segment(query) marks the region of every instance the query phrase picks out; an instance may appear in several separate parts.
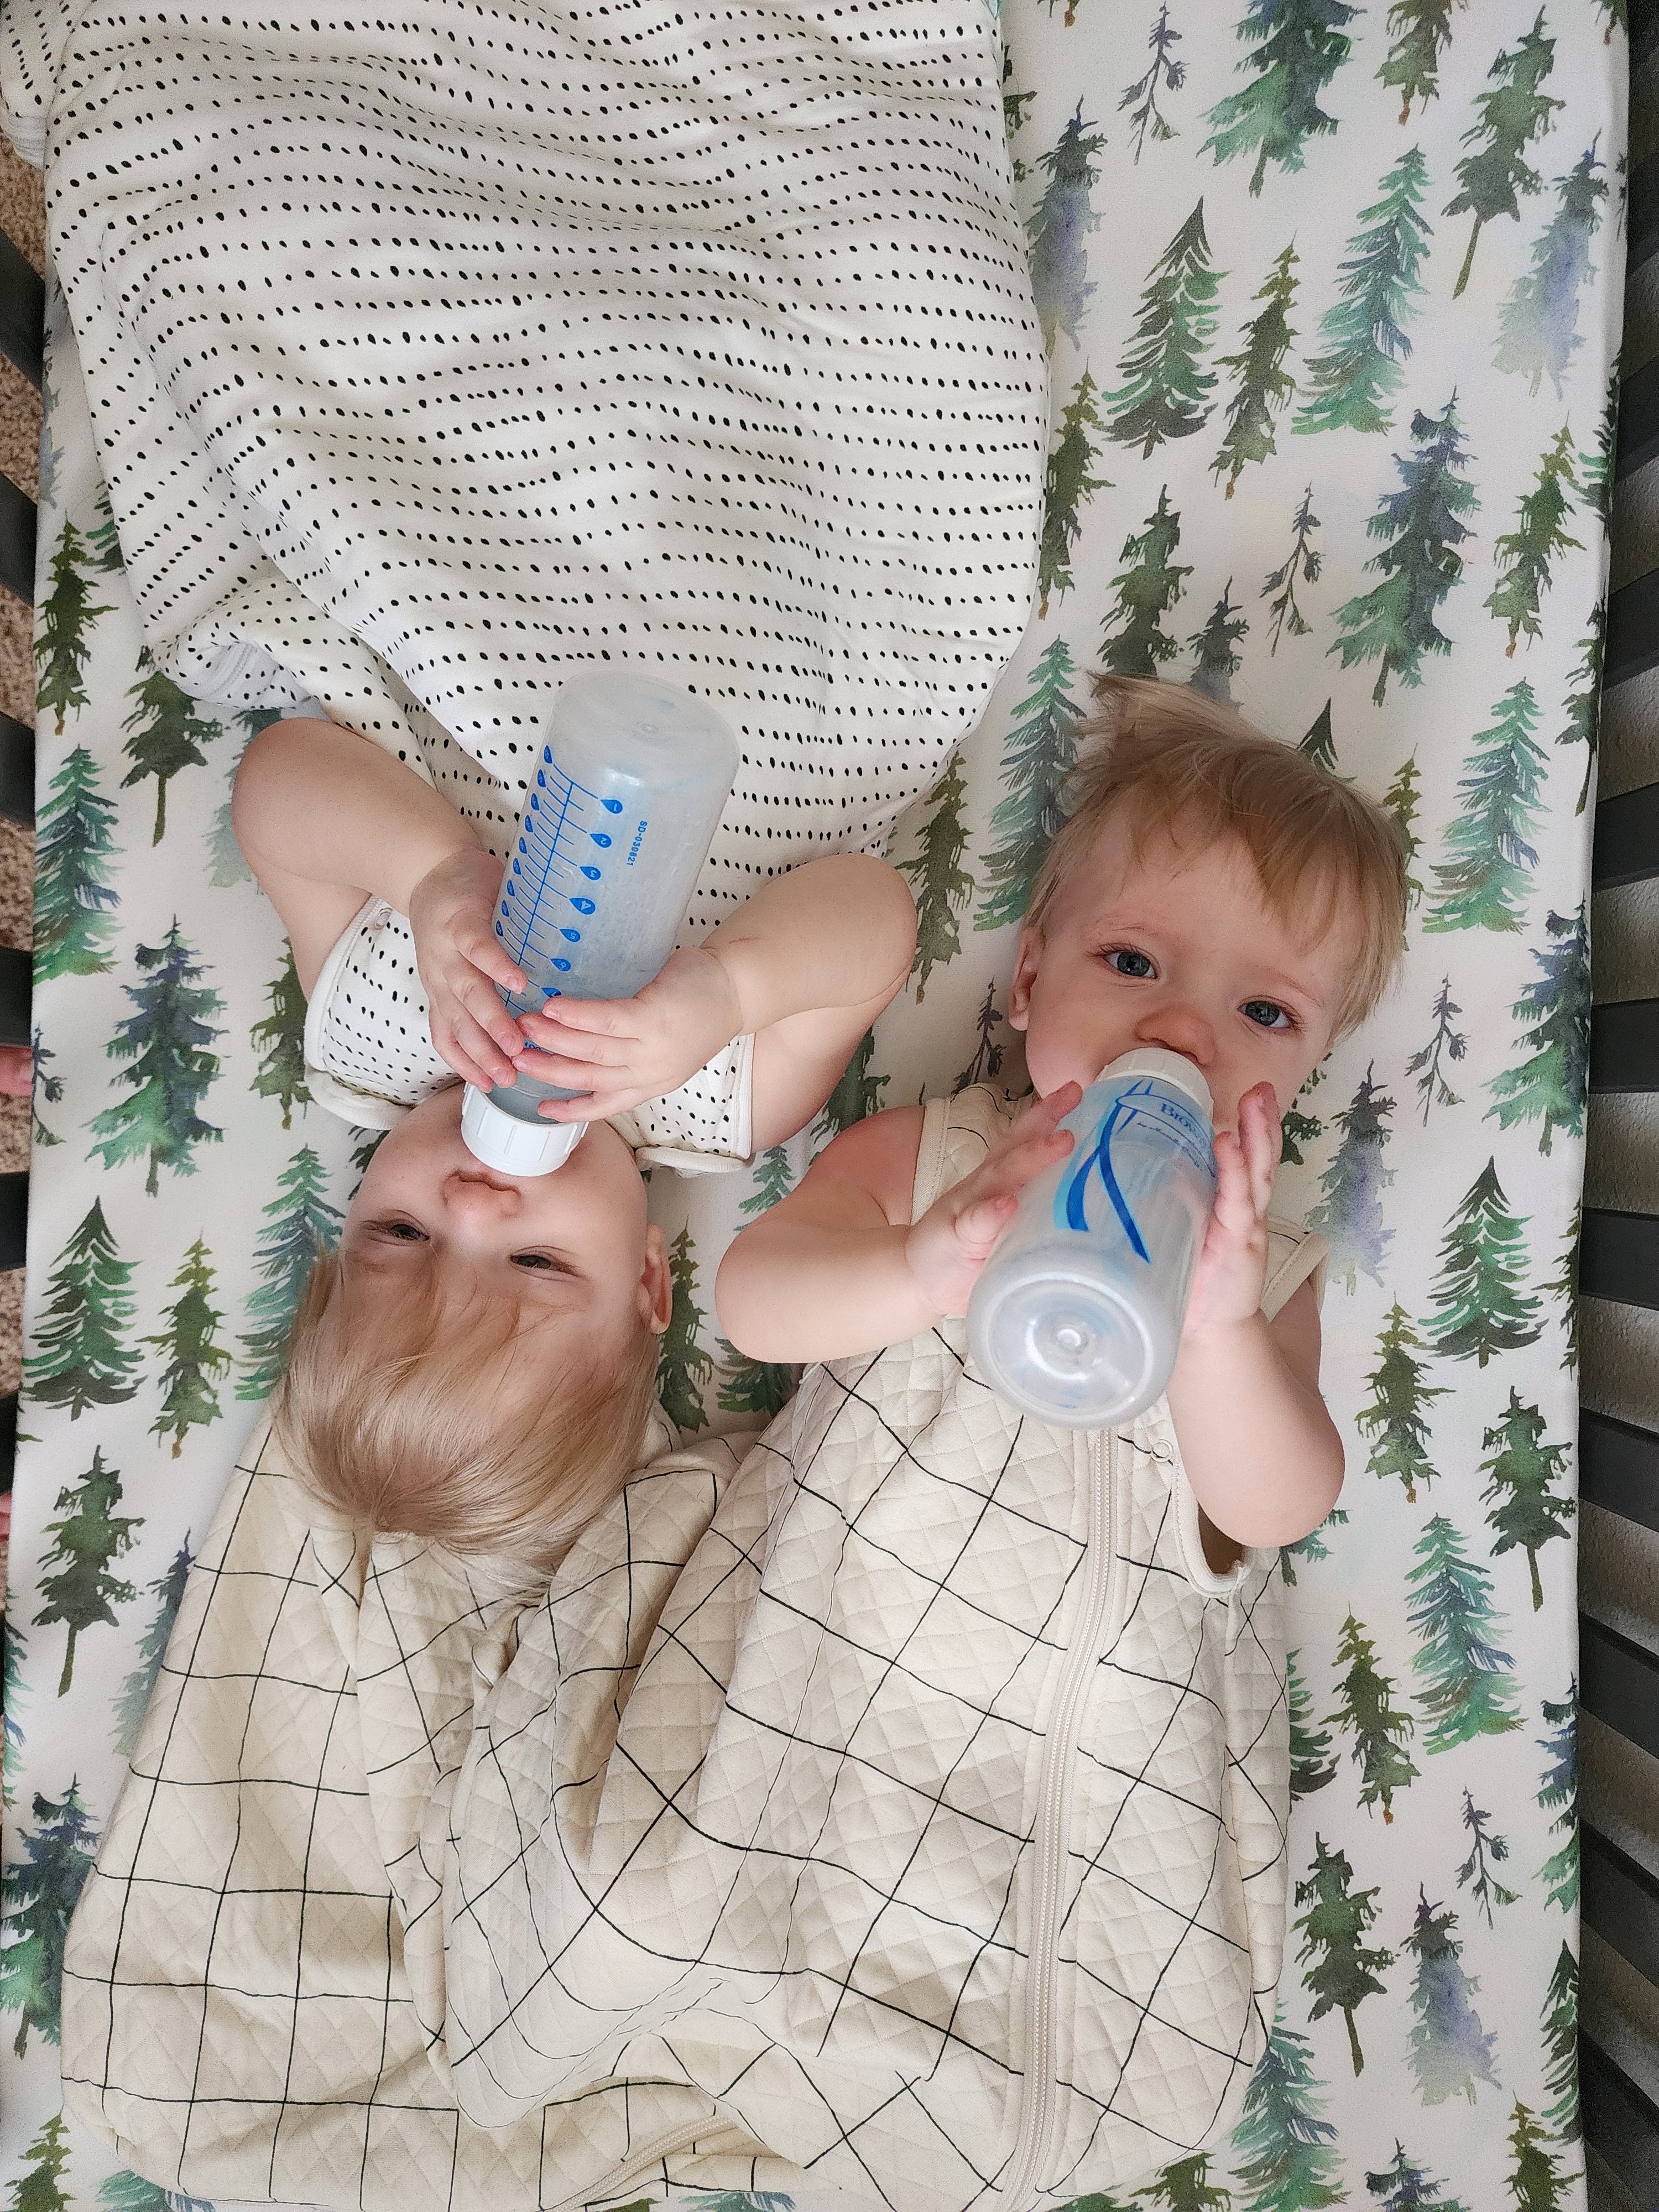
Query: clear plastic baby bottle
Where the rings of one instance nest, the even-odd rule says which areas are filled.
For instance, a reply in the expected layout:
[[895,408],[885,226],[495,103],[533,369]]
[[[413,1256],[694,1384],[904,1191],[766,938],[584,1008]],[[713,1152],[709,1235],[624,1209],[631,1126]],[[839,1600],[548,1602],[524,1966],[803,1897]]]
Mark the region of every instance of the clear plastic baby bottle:
[[[651,674],[624,668],[604,668],[573,679],[558,694],[497,897],[495,933],[528,980],[527,990],[501,995],[514,1014],[540,1010],[550,995],[609,1000],[631,996],[654,978],[672,952],[738,767],[737,742],[712,709]],[[483,1164],[520,1176],[545,1174],[561,1165],[587,1126],[546,1121],[538,1112],[543,1100],[579,1095],[523,1073],[486,1095],[467,1086],[460,1125],[466,1146]]]
[[1176,1360],[1193,1273],[1216,1190],[1211,1095],[1202,1073],[1182,1054],[1143,1048],[1109,1065],[1060,1125],[1074,1134],[1072,1154],[1025,1187],[1017,1214],[976,1283],[968,1310],[969,1346],[975,1364],[997,1393],[1024,1411],[1062,1427],[1091,1428],[1132,1418],[1162,1394]]

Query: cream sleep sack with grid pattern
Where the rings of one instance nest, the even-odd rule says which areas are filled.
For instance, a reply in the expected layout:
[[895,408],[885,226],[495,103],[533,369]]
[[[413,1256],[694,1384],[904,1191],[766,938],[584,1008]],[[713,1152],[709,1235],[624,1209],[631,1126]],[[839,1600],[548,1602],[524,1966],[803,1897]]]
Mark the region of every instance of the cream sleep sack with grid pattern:
[[155,663],[196,696],[246,708],[314,695],[336,718],[424,764],[462,812],[510,823],[561,683],[605,659],[634,662],[716,703],[740,740],[742,764],[695,911],[712,920],[771,871],[824,849],[882,849],[893,822],[975,724],[1028,620],[1041,500],[1048,390],[1003,128],[999,27],[983,0],[410,0],[363,17],[303,0],[96,0],[13,17],[7,100],[17,106],[20,25],[34,80],[49,63],[48,218],[125,565]]
[[[143,2174],[200,2196],[280,2197],[390,2212],[580,2203],[655,2179],[941,2212],[1120,2194],[1230,2122],[1265,2038],[1283,1940],[1289,1749],[1273,1555],[1214,1574],[1163,1403],[1122,1431],[1080,1435],[1026,1420],[994,1396],[967,1363],[962,1322],[878,1355],[819,1368],[739,1466],[726,1445],[656,1459],[581,1535],[544,1596],[522,1607],[411,1542],[380,1542],[367,1562],[311,1515],[266,1446],[256,1448],[192,1576],[130,1781],[70,1933],[63,2059],[68,2100]],[[978,1090],[927,1107],[914,1201],[918,1211],[979,1160],[1011,1110]],[[1321,1242],[1275,1224],[1266,1310],[1317,1270]]]

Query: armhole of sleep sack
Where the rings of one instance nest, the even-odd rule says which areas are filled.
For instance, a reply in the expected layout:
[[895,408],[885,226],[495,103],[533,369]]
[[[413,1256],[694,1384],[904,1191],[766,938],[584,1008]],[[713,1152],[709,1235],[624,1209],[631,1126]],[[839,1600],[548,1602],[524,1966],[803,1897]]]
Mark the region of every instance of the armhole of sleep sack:
[[947,1150],[951,1130],[951,1111],[953,1100],[937,1097],[927,1101],[913,1185],[910,1220],[914,1223],[929,1208],[944,1187]]

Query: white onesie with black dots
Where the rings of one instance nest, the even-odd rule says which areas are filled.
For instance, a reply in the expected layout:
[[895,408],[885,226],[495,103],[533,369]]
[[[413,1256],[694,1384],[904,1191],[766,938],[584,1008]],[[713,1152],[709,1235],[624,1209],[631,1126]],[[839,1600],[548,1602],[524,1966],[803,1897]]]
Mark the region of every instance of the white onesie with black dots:
[[978,719],[1028,620],[1042,495],[1048,388],[1004,134],[998,29],[987,0],[418,0],[341,16],[319,0],[90,0],[67,16],[51,100],[47,185],[54,264],[67,299],[125,557],[152,654],[185,688],[244,707],[314,693],[336,717],[422,763],[454,805],[484,824],[511,822],[560,684],[600,662],[632,662],[712,702],[738,735],[742,766],[690,919],[695,936],[778,869],[829,849],[874,849]]
[[[415,1106],[457,1079],[431,1044],[428,999],[420,979],[410,924],[387,901],[368,899],[326,957],[309,1000],[303,1041],[307,1083],[313,1101],[358,1127],[393,1128]],[[751,1164],[753,1036],[746,1034],[738,1037],[675,1092],[607,1118],[646,1166],[665,1165],[684,1173],[716,1172]]]

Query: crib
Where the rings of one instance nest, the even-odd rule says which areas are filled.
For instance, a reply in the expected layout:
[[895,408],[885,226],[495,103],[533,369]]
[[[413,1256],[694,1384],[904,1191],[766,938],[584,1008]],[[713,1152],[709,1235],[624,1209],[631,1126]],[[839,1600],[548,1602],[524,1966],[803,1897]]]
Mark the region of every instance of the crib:
[[[866,1041],[817,1130],[765,1158],[738,1191],[659,1192],[679,1291],[661,1379],[665,1410],[687,1429],[772,1411],[787,1378],[738,1360],[717,1337],[708,1291],[721,1240],[798,1176],[814,1146],[874,1107],[1018,1072],[1000,993],[1089,665],[1193,680],[1383,796],[1405,827],[1419,890],[1401,997],[1329,1062],[1286,1119],[1286,1189],[1336,1246],[1325,1318],[1328,1388],[1351,1445],[1340,1515],[1283,1562],[1292,1606],[1291,1935],[1273,2039],[1237,2132],[1151,2179],[1135,2200],[1182,2212],[1356,2204],[1643,2212],[1659,2205],[1659,5],[1439,6],[1309,7],[1344,50],[1321,84],[1339,127],[1291,141],[1249,132],[1250,56],[1273,27],[1274,2],[1135,7],[1131,36],[1098,0],[1004,0],[1006,116],[1053,374],[1048,483],[1033,624],[983,723],[905,815],[890,848],[917,892],[922,933],[910,988]],[[228,781],[245,734],[146,672],[60,301],[9,243],[0,245],[0,350],[46,393],[41,513],[0,477],[0,585],[35,606],[42,705],[36,732],[0,716],[0,813],[39,826],[38,960],[0,953],[0,1043],[36,1044],[33,1177],[0,1176],[0,1268],[27,1267],[27,1384],[0,1410],[0,1447],[16,1460],[6,1673],[3,2172],[16,2212],[189,2203],[189,2172],[141,2178],[60,2113],[49,1953],[125,1768],[191,1553],[256,1403],[273,1381],[298,1272],[335,1226],[356,1171],[348,1133],[306,1107],[290,965],[228,838]],[[1368,560],[1401,535],[1389,498],[1432,480],[1465,574],[1444,597],[1450,651],[1380,644]],[[116,1035],[142,1052],[164,1004],[215,1045],[214,1135],[185,1143],[125,1114]],[[1480,155],[1482,94],[1549,81],[1561,107],[1532,114],[1538,185],[1489,222],[1458,162]],[[742,2188],[662,2165],[628,2186],[724,2207]],[[1321,1952],[1304,1920],[1321,1902],[1351,1914],[1349,1953]],[[1626,262],[1623,394],[1607,385],[1620,253]],[[1584,1129],[1582,978],[1591,915],[1596,951]],[[1343,305],[1385,295],[1401,346]],[[1510,808],[1502,868],[1479,845],[1498,804]],[[1627,34],[1632,153],[1621,154]]]

